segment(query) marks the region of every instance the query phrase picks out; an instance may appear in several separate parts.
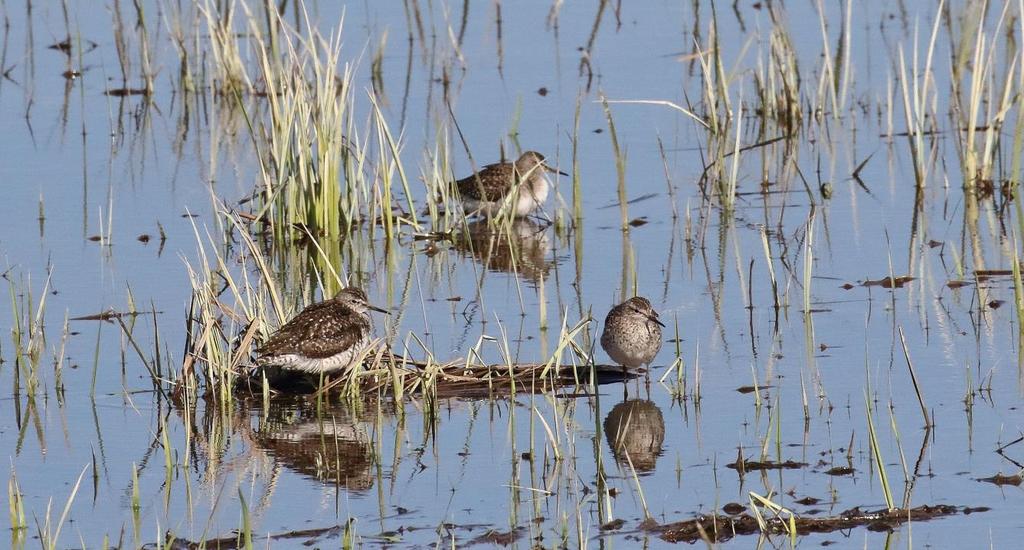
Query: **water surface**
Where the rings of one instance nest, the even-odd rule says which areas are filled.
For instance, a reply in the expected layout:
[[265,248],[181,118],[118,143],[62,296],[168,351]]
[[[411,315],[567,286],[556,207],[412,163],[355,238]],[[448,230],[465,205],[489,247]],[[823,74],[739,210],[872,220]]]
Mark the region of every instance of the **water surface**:
[[[132,6],[68,2],[69,33],[60,3],[5,4],[0,86],[3,272],[15,306],[0,309],[0,325],[25,330],[45,296],[35,388],[29,384],[30,353],[7,339],[0,347],[0,386],[10,389],[0,404],[0,444],[24,500],[28,529],[10,531],[13,546],[29,544],[50,513],[50,534],[82,473],[57,546],[152,545],[168,533],[192,541],[234,537],[247,509],[256,545],[314,545],[459,546],[505,538],[515,547],[668,545],[639,526],[647,514],[662,525],[708,514],[757,492],[805,518],[887,505],[869,440],[869,413],[897,505],[945,504],[991,508],[880,533],[865,529],[801,536],[799,545],[1011,547],[1019,537],[1019,487],[978,481],[998,474],[1017,475],[1024,457],[1021,436],[1020,328],[1011,274],[1020,212],[998,189],[1019,176],[1011,170],[1019,105],[1014,99],[999,133],[992,195],[963,175],[965,134],[957,127],[951,67],[973,53],[976,9],[960,1],[944,8],[933,56],[925,185],[918,195],[899,75],[900,47],[909,66],[916,43],[922,67],[938,5],[933,2],[865,3],[792,3],[771,17],[769,3],[737,5],[737,11],[705,2],[605,3],[516,3],[409,3],[308,4],[309,23],[326,36],[342,35],[339,64],[353,67],[355,121],[361,133],[370,125],[372,93],[397,136],[418,209],[427,201],[423,175],[440,146],[456,178],[522,149],[540,150],[563,171],[573,171],[574,110],[580,110],[577,159],[582,217],[574,226],[572,178],[561,177],[544,214],[558,222],[520,221],[511,244],[482,257],[480,246],[415,241],[410,227],[390,241],[367,223],[327,249],[332,264],[394,312],[377,330],[394,348],[417,355],[412,333],[441,361],[463,357],[476,345],[488,361],[544,362],[554,353],[561,328],[593,314],[592,338],[610,307],[635,291],[649,297],[668,325],[668,339],[647,378],[600,387],[589,397],[519,394],[488,399],[411,397],[397,408],[388,398],[240,400],[225,409],[201,399],[192,410],[174,406],[154,388],[138,350],[171,377],[181,368],[191,290],[186,263],[200,265],[196,233],[219,244],[238,272],[259,279],[237,241],[224,241],[218,202],[243,210],[260,179],[259,156],[236,98],[215,93],[213,56],[193,60],[200,87],[186,90],[171,37],[175,6],[144,4],[155,86],[152,96],[104,94],[122,86],[115,11],[124,19],[131,88],[141,86],[140,29]],[[615,100],[667,100],[709,117],[697,44],[707,51],[712,17],[734,117],[742,123],[735,207],[725,209],[702,174],[714,155],[703,127],[676,109]],[[761,117],[758,83],[768,81],[773,28],[783,30],[798,63],[802,120],[792,132]],[[1020,72],[1018,13],[990,6],[982,28],[991,52],[985,100],[997,102],[1012,62]],[[274,243],[291,305],[317,298],[314,250],[297,244]],[[739,456],[805,463],[801,468],[740,474],[726,466]],[[623,231],[612,130],[601,98],[607,98],[624,165],[628,228]],[[182,8],[195,41],[208,53],[210,37],[195,10]],[[901,344],[902,331],[933,428],[927,431]],[[108,310],[149,312],[124,319],[132,339],[118,322],[74,319]],[[637,412],[627,441],[613,449],[623,408]],[[254,93],[240,98],[249,116],[266,117],[266,98]],[[968,62],[959,84],[964,106],[978,66]],[[998,109],[986,102],[973,118],[978,127],[989,126]],[[900,288],[861,284],[891,276],[914,277]],[[766,236],[781,305],[776,308],[762,235]],[[71,55],[48,48],[71,34]],[[722,545],[747,548],[755,540],[740,536]],[[238,3],[235,22],[244,33],[247,17]],[[241,57],[256,68],[257,56],[247,48]],[[1010,76],[1011,97],[1019,93],[1019,76]],[[284,20],[299,17],[289,2]]]

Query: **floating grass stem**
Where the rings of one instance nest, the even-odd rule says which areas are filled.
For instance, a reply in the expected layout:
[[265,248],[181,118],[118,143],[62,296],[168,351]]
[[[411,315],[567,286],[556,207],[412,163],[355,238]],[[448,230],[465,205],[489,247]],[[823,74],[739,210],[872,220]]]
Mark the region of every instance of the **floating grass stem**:
[[885,464],[883,459],[874,424],[870,398],[866,390],[865,395],[866,414],[869,433],[869,440],[872,456],[875,462],[880,482],[888,509],[891,510],[895,509],[894,501],[886,472]]
[[916,396],[918,401],[926,428],[932,427],[932,422],[925,403],[921,388],[916,375],[907,345],[902,325],[898,329],[902,348]]

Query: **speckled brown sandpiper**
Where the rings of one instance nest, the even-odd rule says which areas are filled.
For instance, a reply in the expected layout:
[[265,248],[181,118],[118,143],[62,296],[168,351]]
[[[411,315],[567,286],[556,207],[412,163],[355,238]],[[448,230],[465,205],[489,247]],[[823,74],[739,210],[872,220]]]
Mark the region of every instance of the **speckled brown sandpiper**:
[[267,342],[257,350],[257,363],[264,366],[275,366],[287,370],[313,374],[332,373],[353,368],[362,357],[371,340],[372,322],[367,310],[389,313],[383,309],[369,304],[365,292],[358,288],[350,287],[340,291],[335,297],[309,306],[271,335]]
[[551,184],[547,177],[546,172],[565,174],[545,164],[545,156],[533,151],[526,151],[514,162],[502,162],[486,166],[476,173],[456,182],[465,212],[470,215],[477,214],[489,218],[495,216],[504,209],[512,213],[514,217],[525,217],[542,205],[549,193]]
[[615,362],[621,364],[624,369],[636,368],[649,364],[657,354],[662,345],[662,329],[664,325],[659,319],[658,314],[645,297],[635,296],[612,308],[606,317],[601,338],[601,346]]

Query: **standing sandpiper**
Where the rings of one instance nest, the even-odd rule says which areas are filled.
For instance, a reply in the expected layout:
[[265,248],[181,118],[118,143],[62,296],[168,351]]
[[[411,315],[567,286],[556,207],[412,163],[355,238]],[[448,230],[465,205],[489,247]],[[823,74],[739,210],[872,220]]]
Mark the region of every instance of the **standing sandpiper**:
[[635,368],[648,364],[654,359],[662,345],[662,329],[664,325],[659,319],[657,313],[646,298],[635,296],[612,308],[606,317],[601,340],[601,346],[612,359],[623,366],[624,370]]
[[361,359],[370,342],[372,323],[367,311],[371,310],[387,313],[384,309],[369,304],[365,292],[358,288],[350,287],[340,291],[334,298],[310,305],[274,333],[262,347],[257,350],[257,363],[264,366],[275,366],[283,369],[313,374],[330,373],[354,368]]
[[460,193],[464,209],[467,214],[479,214],[488,218],[494,217],[508,204],[506,211],[511,211],[515,217],[524,217],[541,206],[548,196],[551,185],[544,172],[549,172],[567,175],[546,165],[544,156],[537,152],[526,151],[513,163],[505,162],[488,165],[475,174],[457,181],[456,186]]

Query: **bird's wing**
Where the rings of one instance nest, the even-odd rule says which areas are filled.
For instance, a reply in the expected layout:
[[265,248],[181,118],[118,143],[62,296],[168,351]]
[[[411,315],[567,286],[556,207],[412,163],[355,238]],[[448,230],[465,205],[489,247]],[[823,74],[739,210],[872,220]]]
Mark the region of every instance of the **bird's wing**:
[[460,194],[464,197],[476,200],[498,201],[504,198],[513,184],[513,174],[512,165],[505,163],[498,163],[485,166],[478,173],[462,179],[456,182]]
[[309,305],[298,314],[278,329],[256,352],[260,357],[278,355],[284,350],[294,353],[305,334],[306,328],[314,319],[320,315],[319,311],[323,310],[329,302],[320,302]]
[[307,328],[306,336],[300,344],[299,350],[304,356],[317,359],[329,357],[338,354],[354,347],[364,338],[368,338],[371,330],[370,323],[365,316],[358,314],[343,306],[338,305],[338,309],[344,309],[346,314],[342,315],[334,315],[320,319],[318,323],[312,324]]
[[296,352],[310,358],[325,358],[341,352],[353,346],[370,331],[369,322],[361,315],[355,313],[345,306],[332,301],[326,301],[310,305],[282,327],[257,351],[260,356],[270,356]]

